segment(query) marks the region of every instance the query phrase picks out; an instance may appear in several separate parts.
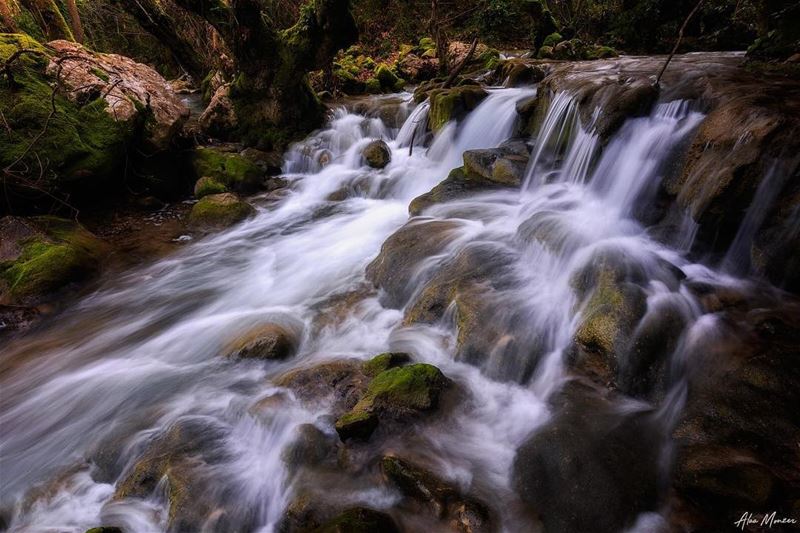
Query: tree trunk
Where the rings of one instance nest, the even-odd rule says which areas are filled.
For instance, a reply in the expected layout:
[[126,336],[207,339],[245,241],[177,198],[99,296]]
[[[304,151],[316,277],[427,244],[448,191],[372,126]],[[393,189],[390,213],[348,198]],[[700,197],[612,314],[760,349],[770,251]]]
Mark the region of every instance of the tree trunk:
[[321,125],[324,119],[325,109],[310,86],[307,77],[307,71],[328,67],[337,51],[356,41],[357,30],[349,8],[349,0],[307,0],[295,25],[283,32],[270,26],[262,15],[262,3],[258,0],[231,0],[229,6],[220,0],[177,0],[179,5],[205,19],[216,29],[231,51],[237,75],[230,92],[242,140],[265,148],[281,147],[288,141]]
[[26,7],[49,40],[62,39],[73,40],[73,36],[69,26],[57,6],[53,0],[23,0],[22,3]]
[[78,43],[83,43],[85,39],[82,25],[76,2],[76,0],[65,0],[70,18],[71,26],[74,38]]
[[438,0],[431,0],[431,11],[430,30],[436,46],[437,53],[437,57],[439,61],[439,71],[441,75],[446,75],[449,71],[448,51],[449,47],[447,36],[443,27],[438,8]]
[[3,24],[3,31],[12,32],[17,32],[18,30],[13,14],[10,2],[12,0],[0,0],[0,19]]

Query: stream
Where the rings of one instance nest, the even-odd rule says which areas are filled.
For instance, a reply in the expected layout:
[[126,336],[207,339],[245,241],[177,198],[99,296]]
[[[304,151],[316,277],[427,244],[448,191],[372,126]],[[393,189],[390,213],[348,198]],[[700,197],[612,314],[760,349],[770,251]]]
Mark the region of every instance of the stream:
[[[659,102],[648,116],[629,119],[605,147],[583,126],[569,93],[555,94],[537,139],[527,139],[530,156],[522,187],[485,190],[428,207],[413,225],[449,221],[446,245],[418,264],[401,306],[389,305],[382,291],[366,293],[342,320],[317,328],[320,310],[331,298],[366,286],[365,270],[388,237],[409,222],[408,203],[440,183],[468,150],[497,147],[515,133],[517,104],[535,94],[536,88],[497,88],[463,120],[426,137],[427,103],[414,107],[409,93],[397,110],[400,128],[338,107],[327,127],[287,151],[284,173],[290,185],[283,195],[256,197],[257,216],[231,229],[199,240],[157,263],[125,273],[68,309],[51,324],[4,346],[0,357],[8,368],[0,384],[0,470],[3,482],[0,508],[13,532],[82,531],[102,523],[118,525],[130,533],[168,530],[169,512],[162,490],[141,498],[115,498],[115,487],[155,435],[179,424],[207,440],[217,455],[197,465],[199,476],[209,481],[193,497],[215,502],[226,514],[226,529],[207,521],[205,530],[275,531],[293,498],[308,487],[341,505],[391,510],[401,496],[366,470],[299,471],[287,464],[284,454],[302,424],[312,424],[328,436],[336,435],[325,405],[311,407],[293,396],[278,409],[253,409],[265,399],[286,391],[274,384],[275,378],[291,370],[342,358],[368,359],[383,351],[409,352],[415,361],[432,363],[457,384],[465,398],[434,422],[419,425],[417,430],[352,453],[376,457],[387,450],[419,458],[442,477],[489,503],[499,532],[535,531],[513,488],[511,472],[516,452],[529,435],[552,418],[550,400],[569,379],[565,361],[587,305],[574,291],[574,277],[602,253],[621,257],[639,273],[647,310],[643,322],[671,312],[684,324],[668,357],[669,380],[658,405],[634,399],[613,406],[622,413],[655,409],[654,417],[663,428],[671,427],[685,400],[686,375],[694,366],[692,345],[716,334],[716,317],[704,313],[683,278],[742,287],[751,283],[737,259],[750,235],[745,227],[722,266],[704,264],[688,254],[693,238],[691,219],[667,239],[656,239],[641,221],[675,152],[682,149],[705,115],[692,101]],[[466,254],[486,267],[488,283],[476,284],[481,303],[492,309],[493,324],[484,324],[489,350],[462,347],[452,308],[428,323],[403,321],[419,292],[443,267]],[[264,321],[280,324],[301,336],[297,355],[285,361],[237,361],[221,356],[231,339]],[[376,137],[387,141],[393,158],[384,170],[371,169],[362,162],[361,150]],[[405,531],[436,530],[425,517],[392,514]],[[653,531],[661,518],[655,513],[640,516],[636,531]],[[116,452],[110,469],[101,468],[97,456],[111,441]]]

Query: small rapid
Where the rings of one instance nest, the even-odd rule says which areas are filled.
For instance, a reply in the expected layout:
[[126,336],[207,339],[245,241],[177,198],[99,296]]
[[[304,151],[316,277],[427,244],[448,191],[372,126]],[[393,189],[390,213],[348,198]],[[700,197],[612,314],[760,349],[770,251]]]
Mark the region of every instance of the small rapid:
[[[3,348],[0,405],[0,468],[3,484],[0,506],[10,517],[11,532],[81,531],[101,523],[115,523],[134,533],[166,530],[168,501],[175,488],[156,483],[152,495],[115,496],[115,487],[152,442],[176,432],[209,445],[196,451],[200,485],[192,489],[212,512],[204,530],[275,531],[292,498],[311,486],[345,504],[390,509],[400,497],[364,473],[330,472],[309,479],[288,466],[284,453],[305,423],[333,436],[333,424],[325,407],[311,408],[273,381],[290,370],[347,357],[366,359],[383,351],[408,352],[416,360],[436,365],[462,389],[466,398],[442,419],[406,439],[393,440],[385,447],[414,454],[461,487],[483,496],[501,511],[499,531],[530,531],[530,519],[520,508],[509,474],[519,445],[552,416],[549,402],[568,380],[574,340],[595,310],[591,295],[579,286],[594,264],[614,264],[644,309],[641,321],[628,332],[633,339],[645,338],[646,328],[668,314],[678,324],[672,344],[663,347],[667,378],[656,419],[664,426],[672,424],[685,396],[685,380],[703,340],[718,330],[682,281],[687,277],[723,284],[747,284],[743,269],[720,273],[653,238],[643,220],[672,161],[705,115],[689,101],[660,102],[648,116],[629,119],[605,147],[580,119],[574,99],[567,93],[556,93],[536,139],[526,139],[531,153],[522,188],[481,191],[427,208],[413,223],[432,228],[434,222],[449,221],[447,245],[417,266],[408,299],[401,307],[387,305],[383,292],[368,292],[338,323],[318,325],[329,301],[365,287],[365,270],[387,239],[408,222],[408,204],[440,183],[469,150],[497,147],[516,132],[516,104],[536,94],[535,89],[496,89],[462,121],[449,123],[431,139],[425,137],[428,103],[398,108],[405,118],[400,128],[343,108],[336,109],[328,126],[288,150],[284,171],[290,187],[280,198],[256,197],[257,216],[225,232],[202,239],[170,257],[112,279],[41,330],[14,340]],[[407,320],[431,280],[466,257],[486,278],[457,289],[493,321],[479,326],[480,339],[459,336],[463,310],[452,304],[430,321]],[[282,325],[300,338],[298,354],[286,361],[235,361],[220,356],[235,336],[264,321]],[[385,169],[371,169],[362,162],[361,150],[374,139],[386,140],[393,158]],[[649,411],[658,402],[643,394],[639,400],[615,406],[618,412]],[[261,408],[278,395],[289,397],[279,408]],[[745,225],[737,243],[751,238]]]

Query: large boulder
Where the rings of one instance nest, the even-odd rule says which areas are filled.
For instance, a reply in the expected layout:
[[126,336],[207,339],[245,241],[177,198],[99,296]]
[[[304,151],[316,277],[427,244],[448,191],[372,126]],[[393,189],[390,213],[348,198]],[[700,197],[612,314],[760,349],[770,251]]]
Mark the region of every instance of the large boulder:
[[443,89],[436,88],[427,93],[430,104],[428,119],[429,128],[434,132],[438,131],[451,121],[460,120],[477,107],[488,95],[485,89],[476,85],[463,85],[456,87]]
[[342,440],[357,439],[367,440],[381,422],[405,422],[418,418],[422,415],[437,408],[441,394],[451,383],[438,368],[428,364],[419,363],[389,369],[379,373],[371,380],[364,394],[348,412],[340,416],[336,422],[336,430]]
[[208,105],[199,118],[199,123],[202,129],[210,136],[222,139],[230,138],[235,132],[238,126],[238,122],[233,104],[230,98],[230,84],[223,84],[214,91],[212,96]]
[[513,484],[521,499],[541,518],[545,533],[616,533],[633,525],[640,513],[657,509],[662,494],[660,477],[661,461],[661,437],[658,422],[646,411],[633,412],[623,409],[591,388],[578,382],[571,382],[559,396],[555,414],[551,420],[536,430],[517,451],[513,466]]
[[189,116],[189,110],[165,79],[152,68],[126,57],[115,54],[95,53],[72,41],[59,40],[48,43],[48,48],[53,51],[47,70],[48,74],[58,78],[67,98],[74,102],[83,104],[100,98],[106,102],[106,112],[116,121],[126,123],[141,123],[145,132],[144,140],[156,150],[166,149],[175,135],[179,132]]
[[255,213],[255,208],[232,193],[221,193],[204,196],[193,206],[189,216],[189,224],[196,229],[205,230],[225,229],[250,217]]
[[87,279],[99,271],[100,261],[107,251],[107,246],[96,237],[76,222],[54,217],[38,217],[26,218],[7,216],[0,219],[0,299],[7,303],[36,302],[48,295],[73,283]]

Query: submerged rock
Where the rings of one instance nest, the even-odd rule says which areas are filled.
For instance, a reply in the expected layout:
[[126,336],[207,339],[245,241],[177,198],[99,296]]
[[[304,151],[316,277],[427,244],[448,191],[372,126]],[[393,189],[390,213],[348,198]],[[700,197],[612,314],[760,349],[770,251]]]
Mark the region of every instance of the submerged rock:
[[342,413],[352,408],[359,400],[369,384],[371,378],[363,372],[362,362],[356,359],[345,359],[332,361],[305,368],[300,368],[292,370],[275,379],[275,385],[292,389],[298,399],[305,403],[319,405],[325,402],[333,413]]
[[26,218],[6,216],[0,219],[0,286],[2,299],[12,302],[39,302],[43,297],[72,283],[84,280],[99,272],[100,262],[108,247],[99,239],[74,221],[48,216]]
[[326,522],[313,531],[316,533],[399,533],[399,530],[390,516],[385,513],[362,507],[358,507],[345,511],[336,517]]
[[381,140],[376,140],[369,143],[362,151],[362,155],[367,164],[372,168],[381,169],[387,166],[391,160],[391,152],[387,144]]
[[296,352],[299,340],[295,332],[279,324],[269,323],[251,328],[229,344],[226,350],[226,356],[247,359],[279,360],[289,358]]
[[222,193],[205,196],[194,205],[189,215],[189,222],[191,226],[203,230],[224,229],[247,219],[255,213],[255,208],[232,193]]
[[376,375],[367,388],[364,394],[352,409],[338,418],[336,422],[336,430],[343,442],[352,438],[367,440],[381,421],[405,421],[437,408],[441,393],[450,385],[450,381],[435,366],[420,363],[406,366],[388,369]]

